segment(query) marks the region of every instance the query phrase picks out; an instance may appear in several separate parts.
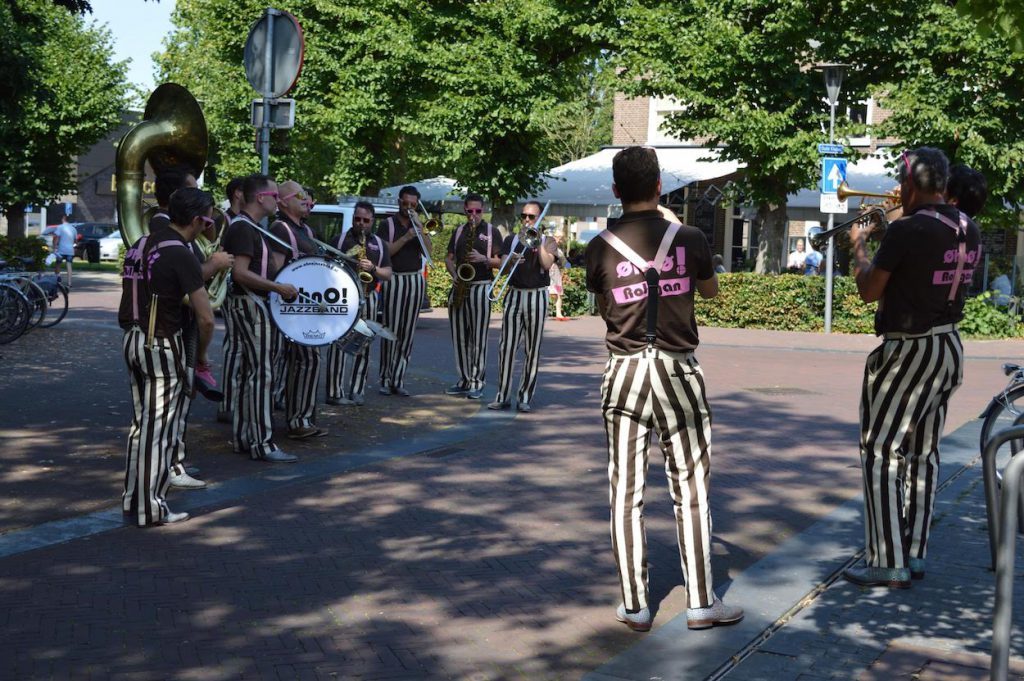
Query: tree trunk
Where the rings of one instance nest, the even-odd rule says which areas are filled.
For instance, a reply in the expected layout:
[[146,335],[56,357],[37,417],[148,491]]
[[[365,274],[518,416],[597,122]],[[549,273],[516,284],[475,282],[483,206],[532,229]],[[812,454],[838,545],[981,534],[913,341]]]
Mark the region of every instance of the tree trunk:
[[3,207],[3,212],[7,219],[7,233],[8,237],[13,238],[24,237],[26,228],[25,219],[25,209],[28,204],[22,203]]
[[758,208],[759,235],[758,240],[758,252],[755,271],[761,274],[769,273],[776,274],[780,272],[786,255],[783,251],[783,245],[787,223],[787,217],[786,204],[773,205],[766,203],[761,203]]
[[492,224],[500,227],[503,233],[507,236],[515,226],[516,222],[513,204],[506,204],[492,203]]

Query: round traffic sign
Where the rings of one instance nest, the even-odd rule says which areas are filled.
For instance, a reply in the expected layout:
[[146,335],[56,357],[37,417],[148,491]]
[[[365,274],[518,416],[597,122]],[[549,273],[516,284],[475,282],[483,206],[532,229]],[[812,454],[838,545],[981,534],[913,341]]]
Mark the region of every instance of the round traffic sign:
[[[293,88],[300,74],[304,57],[304,38],[302,30],[296,18],[290,13],[279,10],[270,10],[253,24],[245,45],[243,59],[247,79],[251,86],[263,96],[272,98],[281,97]],[[267,63],[268,42],[270,55],[270,67],[269,74],[266,67]],[[268,30],[272,19],[272,39]]]

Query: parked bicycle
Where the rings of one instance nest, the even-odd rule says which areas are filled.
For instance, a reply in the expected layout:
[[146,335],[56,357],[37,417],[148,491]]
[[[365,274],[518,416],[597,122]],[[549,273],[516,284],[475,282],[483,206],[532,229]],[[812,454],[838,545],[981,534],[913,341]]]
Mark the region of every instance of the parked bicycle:
[[[17,287],[27,299],[30,309],[28,328],[49,328],[60,322],[66,314],[69,306],[67,287],[57,274],[33,272],[8,267],[6,262],[0,260],[0,281]],[[31,259],[21,258],[24,267],[32,263]]]
[[0,345],[9,343],[21,336],[27,330],[30,317],[30,306],[28,300],[19,288],[11,284],[0,282]]

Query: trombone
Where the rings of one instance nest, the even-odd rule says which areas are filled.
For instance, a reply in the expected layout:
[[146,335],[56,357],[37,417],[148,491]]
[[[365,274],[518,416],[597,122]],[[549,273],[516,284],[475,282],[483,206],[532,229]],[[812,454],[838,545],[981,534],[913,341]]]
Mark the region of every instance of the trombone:
[[[504,273],[506,268],[517,250],[513,247],[513,252],[505,259],[494,278],[488,283],[487,292],[489,300],[493,302],[501,298],[512,276],[518,267],[523,262],[523,258],[518,259],[507,273],[507,277],[502,283],[496,294],[493,293],[497,283]],[[548,201],[532,227],[526,229],[523,239],[519,243],[523,244],[523,249],[517,254],[522,255],[526,250],[537,248],[541,245],[544,234],[543,220],[550,205],[550,201]]]
[[[420,248],[425,260],[425,264],[428,266],[432,265],[432,258],[421,233],[426,227],[418,221],[415,209],[407,209],[406,214],[410,221],[416,237],[419,243]],[[427,221],[427,226],[437,226],[440,224],[435,220],[431,219]]]

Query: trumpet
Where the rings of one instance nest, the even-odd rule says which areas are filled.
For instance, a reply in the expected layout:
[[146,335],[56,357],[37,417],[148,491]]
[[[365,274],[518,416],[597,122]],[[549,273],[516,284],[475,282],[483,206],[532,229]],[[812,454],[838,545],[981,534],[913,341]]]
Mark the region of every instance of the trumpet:
[[900,205],[900,194],[899,189],[884,193],[876,193],[852,189],[844,180],[838,187],[836,193],[839,201],[844,201],[851,197],[863,197],[880,198],[895,202],[895,205]]
[[816,250],[820,250],[827,245],[829,239],[850,228],[854,225],[860,222],[869,222],[877,220],[882,224],[883,230],[888,228],[889,221],[887,217],[888,213],[901,207],[897,206],[886,209],[875,204],[868,212],[859,215],[830,229],[811,236],[809,240],[812,247]]
[[406,214],[410,221],[416,237],[419,243],[420,248],[425,260],[426,265],[432,265],[432,260],[430,254],[422,235],[422,230],[429,227],[437,228],[440,224],[435,220],[428,220],[427,224],[423,225],[419,223],[415,209],[407,209]]
[[519,266],[523,262],[523,258],[518,259],[507,273],[507,277],[501,284],[496,294],[494,292],[497,282],[505,272],[508,263],[512,261],[512,255],[523,255],[529,249],[535,249],[541,246],[544,228],[529,227],[525,232],[523,238],[520,242],[523,248],[517,252],[516,249],[504,260],[495,277],[488,285],[488,297],[492,302],[500,299],[504,293],[508,283]]

